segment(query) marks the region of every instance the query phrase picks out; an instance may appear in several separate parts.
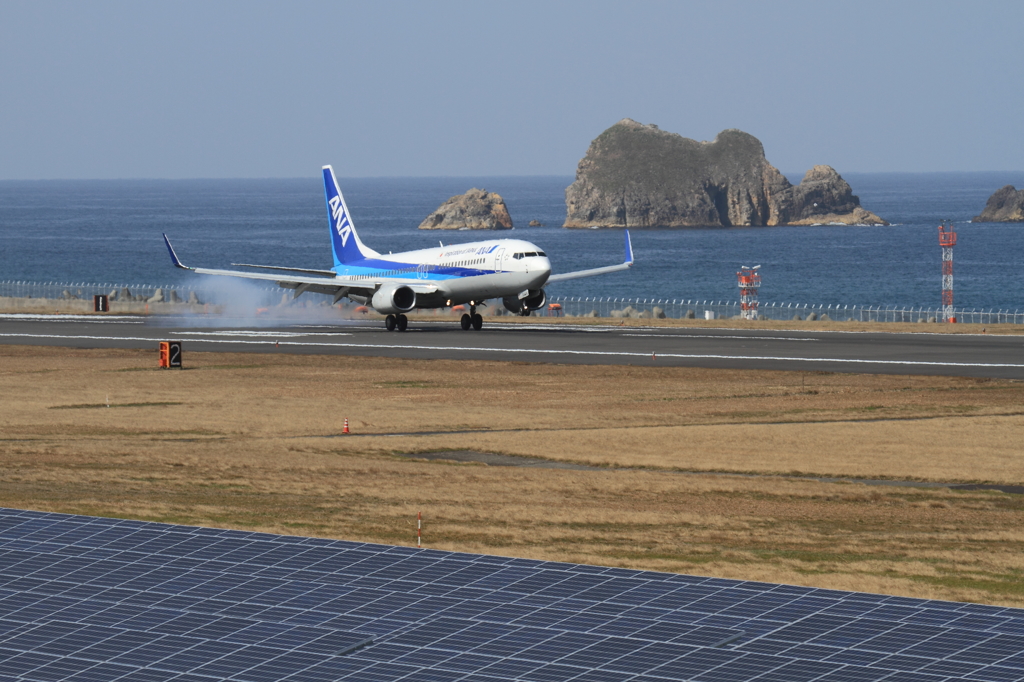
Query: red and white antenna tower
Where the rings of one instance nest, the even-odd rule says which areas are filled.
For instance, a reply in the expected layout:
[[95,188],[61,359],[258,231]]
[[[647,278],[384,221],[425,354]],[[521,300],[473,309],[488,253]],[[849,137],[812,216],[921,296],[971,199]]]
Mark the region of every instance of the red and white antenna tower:
[[753,267],[743,266],[737,273],[738,285],[740,289],[740,297],[741,317],[745,319],[756,320],[758,315],[758,292],[761,282],[760,276],[757,271],[762,266],[758,265]]
[[957,234],[953,229],[952,221],[945,221],[939,228],[939,243],[942,248],[942,292],[943,320],[949,323],[956,323],[953,310],[953,249],[957,241]]

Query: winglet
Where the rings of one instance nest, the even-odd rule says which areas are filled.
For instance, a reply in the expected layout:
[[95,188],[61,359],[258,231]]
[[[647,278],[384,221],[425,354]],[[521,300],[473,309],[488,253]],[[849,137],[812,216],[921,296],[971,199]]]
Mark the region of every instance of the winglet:
[[634,263],[634,259],[629,231],[625,229],[625,258],[624,262],[616,265],[589,269],[560,274],[554,274],[549,276],[547,282],[552,283],[573,279],[588,277],[622,271],[630,269]]
[[182,264],[176,255],[172,247],[166,234],[164,232],[163,238],[170,255],[173,264],[178,268],[190,270],[194,270],[194,268],[191,268]]

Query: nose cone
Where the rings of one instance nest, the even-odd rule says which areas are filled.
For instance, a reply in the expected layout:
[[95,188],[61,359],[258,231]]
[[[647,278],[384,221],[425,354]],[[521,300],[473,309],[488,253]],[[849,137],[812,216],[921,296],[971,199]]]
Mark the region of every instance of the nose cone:
[[550,260],[546,257],[537,257],[530,267],[531,274],[537,273],[540,284],[541,287],[546,282],[551,273],[551,267]]

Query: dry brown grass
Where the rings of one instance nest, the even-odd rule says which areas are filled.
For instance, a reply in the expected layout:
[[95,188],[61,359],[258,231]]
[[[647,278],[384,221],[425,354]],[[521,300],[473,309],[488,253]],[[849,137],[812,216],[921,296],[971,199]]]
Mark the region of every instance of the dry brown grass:
[[[185,372],[155,370],[155,352],[0,346],[0,505],[411,544],[416,511],[425,512],[427,545],[434,547],[1023,606],[1020,553],[1024,545],[1024,497],[997,493],[820,483],[802,480],[671,473],[658,468],[833,474],[1020,483],[1024,478],[1018,454],[1024,384],[992,380],[624,367],[600,367],[271,355],[188,353]],[[394,455],[444,449],[469,449],[594,462],[649,470],[566,471],[410,461]],[[463,430],[465,434],[337,437],[347,415],[356,434]]]

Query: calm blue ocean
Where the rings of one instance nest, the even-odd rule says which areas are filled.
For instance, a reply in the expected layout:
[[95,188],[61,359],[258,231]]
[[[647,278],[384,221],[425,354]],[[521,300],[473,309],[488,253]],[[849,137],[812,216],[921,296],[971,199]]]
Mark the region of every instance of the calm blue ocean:
[[[845,175],[866,208],[893,222],[893,227],[787,227],[632,231],[636,263],[632,271],[551,286],[552,295],[639,297],[727,300],[737,299],[735,272],[740,265],[762,265],[761,301],[874,305],[939,306],[941,266],[936,227],[942,219],[953,219],[960,237],[955,252],[956,307],[1024,309],[1024,298],[1013,274],[1024,262],[1024,224],[970,224],[991,193],[1007,183],[1024,188],[1023,172]],[[178,285],[196,277],[172,267],[159,234],[168,233],[184,263],[225,268],[231,261],[322,268],[332,265],[320,175],[307,178],[254,180],[0,181],[0,280],[99,282]],[[419,222],[448,197],[478,186],[503,194],[517,228],[507,235],[531,240],[549,253],[556,273],[621,262],[622,236],[619,230],[567,230],[560,227],[565,215],[564,190],[573,178],[543,176],[467,178],[352,178],[339,180],[363,242],[384,253],[488,237],[479,233],[417,230]],[[526,227],[535,218],[546,226]]]

